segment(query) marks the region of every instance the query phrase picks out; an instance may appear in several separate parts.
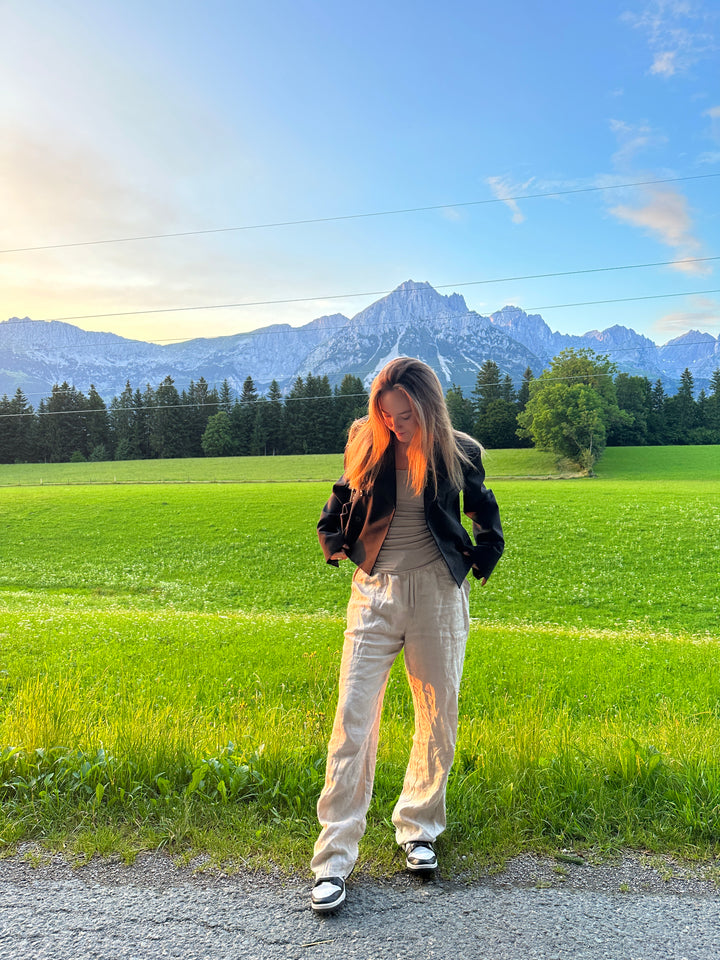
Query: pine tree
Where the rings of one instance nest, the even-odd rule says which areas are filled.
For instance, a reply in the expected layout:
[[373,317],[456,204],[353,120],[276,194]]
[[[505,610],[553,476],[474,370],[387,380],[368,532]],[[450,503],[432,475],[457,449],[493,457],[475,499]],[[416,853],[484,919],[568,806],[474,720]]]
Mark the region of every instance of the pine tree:
[[81,454],[84,459],[88,457],[87,399],[83,393],[65,381],[61,385],[55,384],[47,401],[46,410],[45,439],[47,458],[50,462],[68,462],[74,453]]
[[233,399],[232,392],[228,380],[224,379],[220,389],[218,397],[219,409],[224,411],[230,415],[233,405]]
[[530,383],[535,378],[531,368],[527,367],[523,375],[521,385],[517,397],[517,402],[518,412],[522,412],[525,408],[530,397]]
[[283,437],[283,412],[282,395],[277,381],[273,379],[268,390],[268,403],[263,409],[267,454],[276,455],[284,452]]
[[306,453],[307,431],[309,426],[306,416],[306,400],[305,383],[302,377],[297,377],[286,399],[284,407],[284,420],[283,427],[285,439],[286,452],[290,454],[301,454]]
[[712,443],[720,443],[720,367],[713,372],[710,382],[710,393],[707,400],[706,425],[710,431],[713,437]]
[[250,439],[250,454],[253,456],[262,456],[267,455],[267,439],[266,416],[266,409],[269,405],[267,400],[263,397],[259,396],[255,404],[253,424]]
[[203,452],[201,441],[210,417],[217,412],[217,407],[212,405],[218,401],[216,392],[213,396],[204,377],[200,377],[197,383],[190,381],[187,397],[186,422],[186,438],[185,443],[187,456],[196,457],[202,456]]
[[96,461],[112,459],[112,450],[108,412],[105,403],[95,388],[94,384],[91,384],[87,399],[87,445],[89,453],[89,459]]
[[255,407],[258,400],[258,396],[252,376],[246,376],[239,402],[233,407],[230,416],[234,447],[238,455],[245,456],[250,454],[252,439],[255,423],[256,411]]
[[183,456],[185,448],[185,428],[184,419],[180,396],[174,384],[174,380],[168,375],[159,386],[154,395],[154,408],[151,412],[150,425],[150,439],[151,449],[154,455],[162,459],[169,458],[175,458]]
[[304,446],[305,453],[324,453],[336,451],[337,431],[334,405],[328,376],[316,377],[310,373],[306,379],[304,393],[304,418],[307,425]]
[[2,398],[0,398],[0,463],[8,464],[14,462],[14,455],[15,445],[13,436],[14,432],[12,424],[13,419],[10,408],[10,401],[7,394],[3,394]]
[[21,388],[17,388],[16,392],[11,400],[3,396],[0,406],[0,411],[3,415],[0,421],[0,463],[19,463],[30,462],[34,457],[34,436],[36,420],[32,406],[28,402]]
[[511,404],[516,402],[517,398],[517,395],[514,389],[512,380],[509,374],[506,373],[503,378],[500,385],[500,398]]
[[633,446],[646,445],[649,439],[648,426],[652,403],[652,387],[648,378],[621,373],[615,379],[616,392],[618,405],[630,418],[628,422],[618,422],[608,431],[608,445],[623,446]]
[[473,422],[474,418],[472,401],[464,396],[462,389],[454,383],[447,391],[445,398],[446,403],[452,424],[454,429],[470,434],[473,429]]
[[487,406],[493,401],[501,398],[500,370],[494,360],[485,360],[477,374],[475,387],[472,393],[474,408],[473,435],[480,438],[483,429],[483,420]]
[[335,386],[335,414],[337,433],[334,450],[342,451],[346,445],[349,428],[353,422],[367,414],[368,396],[361,379],[351,374],[345,374],[339,386]]
[[111,400],[109,415],[109,424],[111,440],[115,451],[115,460],[129,460],[142,458],[137,438],[135,406],[133,402],[133,393],[132,388],[128,379],[122,393]]
[[651,391],[650,408],[648,416],[648,443],[655,445],[664,445],[667,441],[667,432],[665,418],[665,406],[667,399],[662,381],[658,377]]
[[685,368],[682,374],[679,388],[676,394],[668,398],[664,406],[666,433],[666,442],[673,444],[687,444],[692,442],[691,432],[698,424],[698,411],[694,396],[694,379],[689,369]]

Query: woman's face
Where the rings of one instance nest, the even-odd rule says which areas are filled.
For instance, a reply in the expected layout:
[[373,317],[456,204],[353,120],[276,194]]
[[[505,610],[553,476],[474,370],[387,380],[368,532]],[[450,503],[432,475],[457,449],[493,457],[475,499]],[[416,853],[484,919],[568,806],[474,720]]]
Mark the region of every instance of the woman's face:
[[402,390],[387,390],[380,395],[379,406],[385,423],[401,444],[409,444],[420,426],[407,397]]

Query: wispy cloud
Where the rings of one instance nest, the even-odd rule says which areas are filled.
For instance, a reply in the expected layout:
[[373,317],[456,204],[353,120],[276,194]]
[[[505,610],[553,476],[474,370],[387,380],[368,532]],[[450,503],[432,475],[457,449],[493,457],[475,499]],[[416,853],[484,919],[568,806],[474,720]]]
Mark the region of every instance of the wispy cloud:
[[535,179],[531,178],[523,183],[518,183],[511,181],[509,177],[505,176],[487,177],[487,182],[497,199],[502,200],[512,212],[512,221],[517,224],[521,223],[525,220],[525,216],[520,209],[517,202],[511,198],[525,192],[533,183]]
[[639,13],[630,11],[623,14],[621,19],[645,33],[652,58],[648,73],[668,78],[686,72],[697,62],[714,53],[718,48],[715,34],[718,18],[717,12],[694,0],[650,0]]
[[609,123],[611,131],[615,134],[619,147],[612,159],[616,166],[625,167],[629,165],[641,151],[661,146],[667,143],[667,137],[651,127],[646,123],[630,124],[622,120],[610,119]]
[[[693,223],[688,207],[687,198],[677,190],[667,185],[639,188],[637,205],[620,204],[611,208],[610,213],[619,220],[641,229],[654,238],[672,249],[679,259],[695,257],[700,253],[701,245],[699,241],[693,234]],[[710,271],[706,265],[694,263],[677,263],[673,269],[692,274],[705,274]]]
[[463,214],[457,208],[451,207],[444,207],[439,212],[441,217],[451,222],[457,222],[463,220]]
[[690,300],[694,305],[693,309],[685,311],[679,311],[667,314],[656,321],[654,327],[659,333],[684,333],[691,329],[718,334],[720,330],[720,303],[709,298],[695,297]]

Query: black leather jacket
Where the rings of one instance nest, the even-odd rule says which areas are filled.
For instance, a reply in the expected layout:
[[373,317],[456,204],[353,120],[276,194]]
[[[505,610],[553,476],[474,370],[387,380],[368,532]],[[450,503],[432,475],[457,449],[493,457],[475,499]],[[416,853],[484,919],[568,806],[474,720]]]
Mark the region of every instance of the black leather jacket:
[[[463,512],[471,519],[475,546],[461,522],[459,491],[451,485],[442,466],[438,471],[438,488],[436,497],[431,485],[425,486],[424,501],[426,523],[454,579],[460,586],[471,568],[476,578],[488,578],[503,552],[504,542],[498,507],[494,495],[484,484],[485,475],[478,446],[463,443],[463,449],[472,462],[463,469]],[[355,564],[370,575],[394,515],[396,502],[396,481],[394,459],[394,448],[390,445],[375,484],[369,493],[354,495],[343,476],[334,484],[331,496],[324,507],[317,527],[319,539],[327,562],[337,567],[339,561],[330,559],[334,553],[344,551]]]

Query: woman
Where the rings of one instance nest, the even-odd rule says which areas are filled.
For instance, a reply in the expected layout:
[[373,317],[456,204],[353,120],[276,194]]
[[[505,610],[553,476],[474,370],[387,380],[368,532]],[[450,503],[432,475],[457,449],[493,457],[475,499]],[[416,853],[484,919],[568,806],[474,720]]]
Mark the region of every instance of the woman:
[[[346,446],[344,476],[336,483],[317,526],[326,561],[335,566],[348,556],[355,564],[340,673],[339,700],[329,747],[325,783],[317,806],[321,828],[311,865],[316,880],[310,902],[317,912],[335,910],[345,899],[345,881],[354,867],[372,791],[382,701],[391,664],[402,648],[414,705],[416,730],[403,788],[392,815],[397,843],[404,849],[408,870],[424,872],[438,868],[433,843],[445,827],[445,792],[455,747],[458,695],[468,630],[469,569],[484,585],[505,547],[494,494],[485,487],[480,445],[470,437],[453,430],[439,380],[430,367],[416,359],[402,357],[389,362],[372,382],[368,416],[354,423]],[[475,546],[460,521],[460,491],[464,513],[472,520]]]

